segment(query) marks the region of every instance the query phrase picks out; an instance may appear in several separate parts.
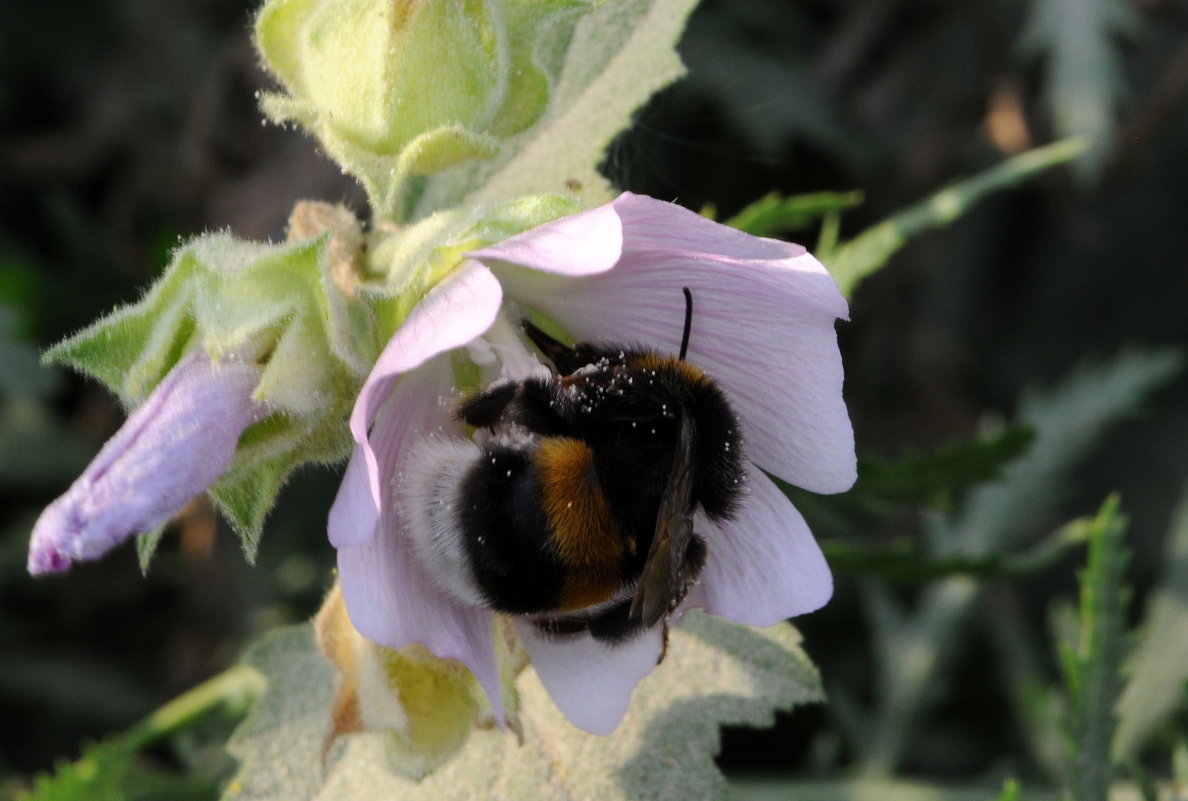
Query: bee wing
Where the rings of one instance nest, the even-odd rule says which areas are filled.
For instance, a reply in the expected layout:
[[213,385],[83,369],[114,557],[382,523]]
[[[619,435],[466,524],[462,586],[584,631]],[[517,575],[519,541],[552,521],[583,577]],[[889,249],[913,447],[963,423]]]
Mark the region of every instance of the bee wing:
[[693,507],[693,454],[694,424],[692,418],[682,411],[672,466],[661,500],[653,540],[630,608],[630,618],[642,620],[644,626],[649,628],[664,617],[681,599],[688,585],[683,569],[686,550],[693,535],[692,525]]

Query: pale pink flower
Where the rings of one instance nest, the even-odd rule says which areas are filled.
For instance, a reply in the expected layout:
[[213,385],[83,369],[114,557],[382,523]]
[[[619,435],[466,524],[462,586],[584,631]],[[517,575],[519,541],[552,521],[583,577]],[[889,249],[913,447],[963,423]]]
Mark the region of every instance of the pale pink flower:
[[[363,635],[390,648],[420,642],[439,656],[466,662],[487,693],[498,717],[502,715],[490,609],[465,604],[443,588],[416,558],[391,492],[406,459],[424,437],[466,437],[453,415],[455,349],[464,348],[481,358],[484,346],[506,361],[518,347],[514,325],[528,308],[559,322],[577,340],[639,343],[675,355],[680,345],[686,286],[696,301],[687,360],[721,384],[740,419],[750,470],[749,490],[734,521],[716,525],[700,514],[695,525],[710,551],[701,579],[684,603],[741,623],[765,626],[821,607],[832,594],[831,574],[801,515],[760,469],[813,492],[834,493],[849,489],[856,477],[853,433],[842,395],[843,370],[833,325],[848,316],[847,304],[824,267],[801,246],[747,235],[677,206],[626,193],[608,205],[549,223],[474,253],[422,300],[383,350],[360,395],[350,421],[356,445],[330,516],[329,534],[337,550],[341,584],[352,622]],[[657,663],[663,639],[660,625],[624,645],[608,647],[586,635],[549,639],[527,620],[517,626],[535,670],[559,707],[574,723],[594,733],[610,733],[624,714],[633,688]]]
[[27,569],[33,574],[66,572],[75,561],[96,559],[131,536],[156,529],[178,513],[192,497],[206,490],[229,467],[240,435],[262,410],[250,396],[260,377],[257,365],[236,362],[214,363],[203,353],[195,353],[179,362],[109,440],[75,483],[43,511],[32,532]]

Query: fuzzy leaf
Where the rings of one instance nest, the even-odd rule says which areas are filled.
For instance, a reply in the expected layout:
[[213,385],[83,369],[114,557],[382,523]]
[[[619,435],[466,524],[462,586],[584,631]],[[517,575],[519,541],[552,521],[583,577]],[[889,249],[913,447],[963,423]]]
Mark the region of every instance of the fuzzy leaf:
[[520,677],[522,746],[511,732],[498,729],[476,730],[459,755],[418,783],[393,772],[387,764],[381,734],[341,736],[323,762],[322,751],[329,725],[336,675],[315,647],[309,626],[295,627],[271,634],[249,654],[249,662],[269,676],[270,688],[228,748],[243,762],[223,799],[310,798],[342,800],[384,798],[450,800],[455,799],[653,799],[724,798],[726,783],[714,764],[721,725],[771,725],[774,711],[822,699],[817,673],[799,647],[799,635],[788,623],[758,631],[692,612],[672,635],[665,661],[638,687],[625,723],[610,737],[593,736],[572,726],[560,714],[530,668]]
[[[293,467],[290,458],[283,457],[277,460],[253,465],[250,469],[236,470],[226,475],[210,488],[209,495],[240,537],[242,549],[249,563],[254,561],[259,545],[264,519]],[[303,443],[293,453],[299,458],[318,458],[317,447],[311,448],[308,443]]]
[[1059,136],[1083,136],[1090,145],[1076,164],[1083,177],[1092,177],[1099,169],[1112,144],[1115,131],[1114,112],[1124,88],[1122,57],[1118,45],[1118,34],[1137,29],[1139,20],[1132,9],[1119,0],[1032,0],[1029,18],[1024,28],[1021,43],[1027,53],[1043,57],[1046,100]]
[[[1184,361],[1180,351],[1168,349],[1160,351],[1125,351],[1104,364],[1080,367],[1050,390],[1026,394],[1020,406],[1018,421],[1035,429],[1036,439],[1027,454],[1006,467],[1002,481],[973,488],[959,515],[946,516],[935,513],[926,516],[929,552],[932,557],[978,559],[1015,550],[1024,536],[1055,509],[1068,485],[1067,475],[1088,454],[1104,431],[1131,413],[1155,390],[1180,373]],[[854,747],[862,754],[863,770],[870,775],[887,775],[898,765],[907,746],[916,740],[918,726],[936,698],[938,683],[960,643],[980,594],[980,585],[967,576],[953,576],[924,589],[915,610],[896,619],[885,614],[875,629],[881,683],[878,705],[865,721]],[[903,653],[913,653],[913,660],[903,660]]]
[[1163,576],[1149,600],[1141,638],[1131,664],[1131,674],[1118,705],[1119,720],[1112,753],[1120,761],[1134,758],[1154,728],[1176,709],[1188,706],[1188,486],[1186,486],[1175,512],[1165,548]]
[[504,142],[501,156],[489,161],[464,165],[430,178],[415,211],[414,218],[458,203],[465,195],[467,203],[488,203],[514,197],[550,193],[574,193],[588,208],[612,199],[611,187],[597,169],[612,138],[629,126],[632,115],[653,93],[680,77],[685,71],[673,48],[696,0],[619,0],[600,4],[579,21],[545,114],[528,130]]
[[1019,421],[1036,429],[1035,441],[1027,455],[1006,468],[1001,482],[975,490],[953,530],[940,533],[939,538],[959,545],[969,553],[983,553],[995,548],[1008,549],[1064,496],[1066,474],[1088,454],[1108,427],[1131,415],[1151,393],[1181,373],[1185,361],[1180,350],[1123,351],[1106,363],[1080,366],[1052,390],[1026,393],[1020,403]]

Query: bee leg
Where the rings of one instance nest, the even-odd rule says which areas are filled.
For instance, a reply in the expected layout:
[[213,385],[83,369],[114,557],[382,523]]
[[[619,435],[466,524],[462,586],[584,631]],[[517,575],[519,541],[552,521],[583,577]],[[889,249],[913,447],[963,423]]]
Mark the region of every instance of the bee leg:
[[546,357],[556,365],[559,360],[564,361],[573,353],[573,349],[552,337],[525,319],[522,326],[527,336],[540,350]]
[[564,419],[554,402],[554,396],[549,382],[541,379],[528,379],[521,383],[503,382],[494,384],[461,402],[456,413],[458,419],[475,428],[492,428],[501,424],[516,424],[542,436],[570,436],[573,432],[573,426]]
[[517,384],[510,382],[504,382],[491,385],[481,392],[464,400],[457,409],[457,418],[476,428],[489,428],[501,421],[507,408],[514,401],[517,391]]
[[641,621],[630,616],[631,599],[626,599],[589,620],[588,626],[591,636],[595,639],[613,645],[631,639],[644,631],[644,627]]

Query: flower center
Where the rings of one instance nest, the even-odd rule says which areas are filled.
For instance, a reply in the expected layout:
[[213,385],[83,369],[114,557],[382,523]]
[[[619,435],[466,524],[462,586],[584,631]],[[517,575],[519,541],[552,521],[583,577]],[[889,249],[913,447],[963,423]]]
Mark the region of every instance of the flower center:
[[[486,384],[499,379],[517,382],[533,376],[548,377],[551,371],[527,348],[524,336],[509,320],[506,309],[500,311],[492,325],[482,336],[471,341],[467,346],[471,361],[480,367]],[[494,374],[497,366],[499,374]]]

